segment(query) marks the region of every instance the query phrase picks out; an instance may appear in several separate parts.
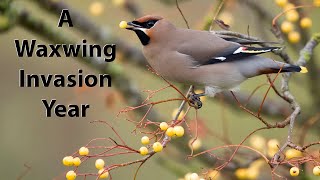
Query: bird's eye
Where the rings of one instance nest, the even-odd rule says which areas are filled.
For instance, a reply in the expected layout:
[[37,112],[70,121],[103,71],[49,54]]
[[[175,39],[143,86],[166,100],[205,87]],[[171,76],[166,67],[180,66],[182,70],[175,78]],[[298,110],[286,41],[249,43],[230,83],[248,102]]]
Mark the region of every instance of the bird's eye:
[[147,23],[147,27],[150,28],[154,26],[155,22],[154,21],[150,21],[148,22]]

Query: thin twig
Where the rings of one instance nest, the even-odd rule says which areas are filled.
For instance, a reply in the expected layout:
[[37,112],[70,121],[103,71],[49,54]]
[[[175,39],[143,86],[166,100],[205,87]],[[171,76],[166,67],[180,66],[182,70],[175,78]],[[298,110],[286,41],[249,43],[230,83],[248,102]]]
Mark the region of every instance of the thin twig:
[[181,10],[179,5],[178,0],[174,1],[176,2],[176,6],[184,20],[186,25],[189,30],[190,28],[188,22],[183,13],[182,10]]

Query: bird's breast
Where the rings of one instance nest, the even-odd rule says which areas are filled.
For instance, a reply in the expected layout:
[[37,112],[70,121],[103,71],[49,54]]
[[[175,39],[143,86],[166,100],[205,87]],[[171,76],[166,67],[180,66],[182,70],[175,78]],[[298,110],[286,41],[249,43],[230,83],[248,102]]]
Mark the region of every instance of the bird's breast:
[[163,48],[152,49],[147,47],[144,47],[143,52],[148,62],[153,69],[159,74],[169,80],[185,83],[188,81],[187,75],[191,68],[191,61],[188,60],[187,57],[181,57],[176,51],[170,50]]

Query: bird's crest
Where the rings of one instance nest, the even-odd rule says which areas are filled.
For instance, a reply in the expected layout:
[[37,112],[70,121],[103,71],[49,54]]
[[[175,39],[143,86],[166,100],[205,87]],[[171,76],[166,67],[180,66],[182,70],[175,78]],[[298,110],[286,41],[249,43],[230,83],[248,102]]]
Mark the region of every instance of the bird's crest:
[[159,20],[163,19],[163,17],[154,15],[148,15],[141,17],[135,20],[136,21],[140,22],[141,23],[146,22],[152,20]]

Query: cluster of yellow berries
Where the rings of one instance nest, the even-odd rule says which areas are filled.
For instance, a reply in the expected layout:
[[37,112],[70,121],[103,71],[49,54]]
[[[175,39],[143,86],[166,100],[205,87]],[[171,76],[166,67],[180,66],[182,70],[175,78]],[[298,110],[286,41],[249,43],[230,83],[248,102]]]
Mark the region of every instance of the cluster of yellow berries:
[[[148,148],[144,146],[142,146],[139,150],[140,154],[143,155],[147,155],[148,153]],[[149,137],[145,136],[141,138],[141,143],[144,145],[146,145],[150,143],[150,141]]]
[[99,178],[104,179],[108,177],[109,176],[109,172],[104,169],[105,165],[105,163],[103,159],[97,159],[95,162],[95,166],[98,170]]
[[292,4],[287,1],[289,0],[275,0],[276,4],[280,7],[285,11],[287,11],[285,15],[286,15],[286,20],[284,20],[281,24],[281,31],[287,35],[289,42],[295,44],[299,42],[301,38],[300,35],[300,33],[295,30],[294,29],[294,23],[298,23],[299,19],[301,20],[300,21],[299,24],[302,29],[306,29],[311,28],[312,24],[312,20],[308,17],[304,17],[302,18],[300,19],[299,15],[299,13],[294,9],[292,8],[296,7]]
[[[99,171],[98,170],[99,178],[104,179],[102,178],[106,178],[110,175],[109,174],[106,170],[106,173],[104,169],[105,164],[104,160],[100,159],[97,159],[95,163],[95,166]],[[65,156],[62,161],[65,166],[79,166],[81,163],[81,159],[78,157],[73,158],[72,156]],[[72,180],[76,179],[77,174],[72,170],[71,170],[67,172],[66,175],[67,180]],[[81,147],[78,152],[80,156],[87,156],[89,153],[89,149],[86,147]]]
[[184,128],[181,126],[173,126],[175,127],[171,127],[167,128],[166,133],[167,136],[171,137],[175,136],[178,137],[182,137],[184,134]]
[[[280,143],[277,139],[271,139],[267,141],[266,139],[258,135],[253,135],[249,140],[249,142],[250,146],[259,151],[265,153],[270,157],[272,157],[279,151]],[[256,162],[256,161],[251,164],[249,168],[245,168],[238,169],[235,173],[235,174],[238,178],[239,179],[255,179],[258,175],[259,172],[257,172],[258,168],[261,167],[261,163],[264,161],[260,162]],[[303,153],[302,152],[295,149],[289,149],[285,151],[285,158],[289,160],[295,158],[303,157]],[[290,175],[293,176],[298,176],[299,174],[299,168],[297,167],[292,167],[290,170]],[[313,174],[316,176],[320,176],[320,166],[315,166],[313,169]]]
[[[154,152],[161,152],[163,149],[163,147],[161,143],[159,142],[155,142],[152,147]],[[141,143],[144,145],[148,145],[150,142],[150,141],[149,137],[145,136],[144,135],[141,139]],[[143,155],[147,155],[149,152],[147,147],[143,146],[139,149],[140,154]]]
[[[165,131],[166,135],[170,137],[182,137],[184,134],[184,128],[181,126],[179,126],[169,127],[168,123],[164,122],[161,122],[159,126],[162,131]],[[163,145],[159,142],[155,142],[152,146],[154,152],[161,152],[163,149]],[[141,155],[147,155],[149,152],[147,147],[143,146],[141,147],[140,147],[139,151]],[[148,145],[150,142],[150,140],[148,136],[143,136],[141,139],[141,143],[144,145]],[[182,120],[185,115],[185,113],[186,112],[182,111],[179,116],[177,120]],[[122,28],[125,28],[127,23],[124,21],[123,21],[118,25]],[[178,111],[178,109],[175,109],[172,114],[173,119],[174,117]]]
[[[152,147],[154,152],[161,152],[163,150],[163,146],[160,142],[157,142],[153,143]],[[144,135],[141,139],[141,143],[144,145],[148,145],[150,142],[150,141],[149,137],[145,136]],[[147,147],[143,146],[139,149],[140,154],[143,155],[147,155],[149,152]]]
[[[267,140],[264,138],[258,135],[253,135],[249,140],[249,142],[250,146],[257,150],[266,154],[270,157],[272,157],[279,151],[280,143],[277,139],[273,139]],[[303,156],[302,152],[299,151],[294,149],[288,149],[285,153],[286,159],[289,159],[301,157]]]
[[182,126],[178,126],[170,127],[169,126],[166,122],[162,122],[161,124],[160,122],[160,128],[162,131],[166,131],[166,135],[170,137],[174,136],[181,137],[184,135],[184,128]]
[[[160,128],[162,131],[166,131],[166,135],[170,137],[174,136],[181,137],[184,135],[184,129],[182,126],[178,126],[170,127],[169,126],[166,122],[162,122],[161,124],[160,122]],[[154,142],[152,146],[154,152],[161,152],[163,149],[163,145],[159,142]],[[141,147],[140,147],[139,151],[141,155],[147,155],[149,152],[147,147],[143,146]],[[141,139],[141,143],[144,145],[148,145],[150,142],[150,140],[148,136],[143,136]]]
[[[294,166],[294,168],[293,166],[290,170],[290,175],[293,176],[298,176],[300,172],[299,168]],[[320,176],[320,166],[315,166],[313,169],[313,174],[316,176]]]
[[270,157],[272,157],[279,151],[280,143],[277,139],[273,139],[267,140],[263,137],[258,135],[254,135],[250,137],[249,142],[250,146],[259,151],[269,156]]
[[72,158],[74,157],[71,156],[67,156],[63,158],[63,164],[66,166],[79,166],[81,163],[81,161],[79,157]]
[[260,170],[263,165],[264,165],[265,161],[261,159],[259,159],[253,162],[252,162],[248,168],[240,168],[235,171],[235,175],[238,179],[242,179],[253,180],[257,179],[260,173]]

